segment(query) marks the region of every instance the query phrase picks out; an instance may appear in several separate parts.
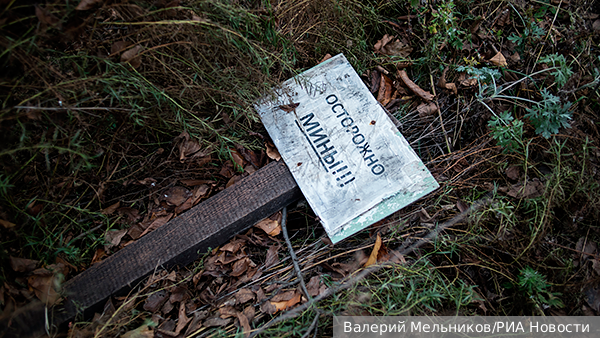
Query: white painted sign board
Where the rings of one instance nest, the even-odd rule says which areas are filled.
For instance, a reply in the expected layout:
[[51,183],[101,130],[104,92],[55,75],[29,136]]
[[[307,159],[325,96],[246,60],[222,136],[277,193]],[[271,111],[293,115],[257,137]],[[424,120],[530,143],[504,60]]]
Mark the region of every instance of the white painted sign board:
[[344,56],[340,54],[285,82],[270,96],[263,98],[255,106],[268,132],[308,202],[320,220],[331,240],[335,243],[386,217],[439,187],[436,181],[391,121],[384,110],[372,95]]

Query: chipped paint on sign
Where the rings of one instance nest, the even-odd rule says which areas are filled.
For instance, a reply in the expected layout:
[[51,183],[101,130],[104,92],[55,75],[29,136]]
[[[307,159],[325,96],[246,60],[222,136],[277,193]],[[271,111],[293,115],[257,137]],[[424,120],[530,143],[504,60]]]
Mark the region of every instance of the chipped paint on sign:
[[303,193],[333,242],[337,242],[378,221],[436,189],[439,185],[394,125],[343,55],[340,54],[285,82],[270,96],[264,98],[255,105],[268,132]]

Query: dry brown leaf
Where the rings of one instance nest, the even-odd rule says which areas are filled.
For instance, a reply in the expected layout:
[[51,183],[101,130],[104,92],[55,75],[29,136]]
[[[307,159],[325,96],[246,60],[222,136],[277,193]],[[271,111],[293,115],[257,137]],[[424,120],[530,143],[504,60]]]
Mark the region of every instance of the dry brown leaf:
[[240,181],[243,178],[242,175],[236,175],[232,177],[231,177],[227,183],[226,184],[226,188],[228,188],[234,185]]
[[381,73],[379,89],[377,100],[379,102],[384,106],[388,104],[391,100],[393,88],[392,81],[389,77]]
[[407,87],[417,95],[427,101],[431,101],[434,97],[434,95],[429,92],[422,89],[409,79],[409,78],[405,70],[398,70],[398,74],[399,76]]
[[420,117],[426,117],[434,114],[438,111],[436,103],[432,102],[428,102],[430,103],[423,103],[418,106],[417,109],[418,112]]
[[379,53],[392,56],[400,56],[404,58],[408,57],[413,50],[413,48],[403,43],[398,39],[395,39],[395,36],[391,36],[386,33],[383,38],[377,42],[374,46],[374,50]]
[[139,237],[141,237],[148,233],[157,229],[168,222],[173,216],[173,214],[171,213],[164,216],[158,217],[152,221],[148,227],[141,233]]
[[270,236],[277,236],[281,231],[281,227],[280,223],[276,220],[273,220],[269,218],[267,218],[257,223],[255,226],[261,229]]
[[107,256],[107,255],[103,248],[98,248],[93,256],[91,264],[93,265],[94,264],[101,261],[103,258]]
[[35,13],[37,17],[42,24],[43,25],[52,25],[56,24],[60,22],[60,20],[46,9],[36,5],[35,8]]
[[248,318],[249,322],[252,322],[255,316],[256,312],[253,305],[249,305],[243,310],[243,314]]
[[153,313],[159,310],[162,306],[168,299],[168,293],[164,290],[160,290],[150,295],[146,300],[143,306],[144,311],[145,310]]
[[28,278],[28,283],[29,287],[33,290],[37,298],[41,301],[48,306],[54,305],[60,298],[59,293],[55,290],[55,285],[58,281],[56,276],[49,272],[48,274],[34,274]]
[[212,318],[206,319],[203,323],[204,328],[205,327],[222,327],[228,325],[232,322],[232,318],[224,319],[223,319],[219,317],[214,317]]
[[518,180],[520,177],[520,167],[518,166],[509,166],[505,171],[505,175],[506,173],[507,177],[514,181]]
[[9,256],[9,263],[12,269],[17,272],[27,272],[35,270],[35,269],[40,261],[28,259]]
[[238,277],[248,270],[248,268],[250,265],[251,260],[249,258],[245,257],[244,258],[237,260],[233,265],[232,270],[233,271],[229,274],[234,277]]
[[533,198],[539,197],[543,194],[545,189],[544,185],[540,180],[535,179],[524,183],[518,183],[512,186],[508,189],[507,194],[512,197],[521,199],[522,198],[528,199]]
[[160,200],[167,202],[170,206],[179,206],[185,202],[188,198],[192,196],[192,194],[187,188],[179,186],[175,186],[168,189],[160,196]]
[[271,303],[272,302],[266,301],[260,305],[260,308],[261,312],[268,314],[274,314],[278,311],[276,306]]
[[250,333],[251,329],[248,317],[244,314],[242,313],[238,313],[237,316],[238,319],[241,327],[242,327],[243,331],[244,337],[247,337]]
[[232,306],[225,305],[227,306],[223,306],[218,310],[219,312],[220,317],[224,319],[227,318],[236,317],[239,312]]
[[132,67],[136,68],[137,69],[141,64],[141,57],[138,53],[144,48],[140,45],[137,45],[122,53],[120,59],[121,63],[130,63]]
[[310,296],[315,297],[319,295],[319,292],[320,280],[319,276],[312,276],[307,285],[307,290]]
[[377,238],[370,256],[364,266],[367,267],[376,263],[377,261],[378,253],[380,248],[382,244],[382,241],[379,233],[378,232],[377,237]]
[[13,223],[2,219],[0,219],[0,225],[1,225],[6,229],[12,228],[16,226],[17,225]]
[[498,52],[495,56],[490,59],[489,61],[496,66],[503,67],[507,66],[508,65],[506,59],[502,53],[500,52]]
[[175,332],[175,335],[179,335],[179,334],[187,325],[192,319],[193,318],[188,318],[186,315],[186,308],[185,303],[181,302],[180,305],[179,309],[178,322],[174,332]]
[[332,56],[331,54],[327,53],[319,62],[319,64],[331,58]]
[[278,250],[279,252],[280,246],[278,245],[272,245],[268,250],[266,255],[265,264],[265,268],[267,269],[279,263]]
[[119,245],[121,241],[121,240],[127,233],[128,229],[123,229],[119,230],[110,230],[106,232],[105,237],[105,243],[104,247],[105,251],[109,251],[110,249]]
[[123,41],[116,41],[111,47],[111,54],[113,55],[119,53],[124,50],[131,45],[129,42],[125,41],[121,40]]
[[277,149],[274,145],[269,142],[268,142],[266,143],[265,144],[266,148],[266,152],[267,156],[273,160],[278,161],[281,159],[281,155],[279,153]]
[[232,160],[232,161],[240,167],[243,167],[245,163],[245,161],[241,154],[236,150],[231,148],[229,149]]
[[102,214],[107,215],[112,215],[120,206],[120,201],[118,201],[118,202],[111,205],[106,208],[101,210]]
[[229,252],[234,253],[238,252],[242,247],[246,245],[246,244],[245,240],[241,239],[234,239],[222,246],[219,250],[221,251],[225,251]]
[[245,288],[241,288],[235,295],[236,300],[239,304],[243,304],[249,301],[254,300],[255,296],[254,292],[249,289]]
[[96,4],[101,3],[104,1],[102,0],[82,0],[75,9],[78,10],[88,10],[93,8]]
[[301,300],[301,293],[297,292],[296,292],[293,298],[292,298],[286,302],[284,309],[287,309],[292,307],[299,303]]
[[600,19],[598,19],[594,21],[592,26],[593,28],[593,30],[598,31],[600,30]]
[[154,336],[154,331],[150,329],[147,325],[142,325],[136,329],[127,332],[122,335],[122,338],[153,338]]
[[194,159],[198,157],[203,157],[207,155],[210,151],[206,149],[204,150],[200,150],[202,149],[198,141],[192,138],[187,131],[183,131],[178,137],[176,137],[174,141],[177,142],[180,155],[180,162],[183,163],[187,160]]

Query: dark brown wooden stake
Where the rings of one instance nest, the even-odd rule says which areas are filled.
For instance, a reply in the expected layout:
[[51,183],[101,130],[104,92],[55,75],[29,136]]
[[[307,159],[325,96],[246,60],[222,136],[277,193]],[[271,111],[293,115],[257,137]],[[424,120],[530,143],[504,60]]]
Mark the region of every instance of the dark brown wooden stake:
[[[215,248],[246,229],[303,196],[287,167],[281,162],[273,162],[221,192],[119,251],[104,261],[95,265],[68,281],[63,288],[66,299],[64,307],[49,310],[49,320],[56,326],[63,325],[77,316],[90,314],[102,306],[110,296],[126,292],[158,268],[169,268],[175,265],[186,265],[193,261],[210,248]],[[43,306],[16,313],[12,317],[0,320],[0,332],[5,331],[5,337],[21,337],[34,336],[44,332],[45,317]]]

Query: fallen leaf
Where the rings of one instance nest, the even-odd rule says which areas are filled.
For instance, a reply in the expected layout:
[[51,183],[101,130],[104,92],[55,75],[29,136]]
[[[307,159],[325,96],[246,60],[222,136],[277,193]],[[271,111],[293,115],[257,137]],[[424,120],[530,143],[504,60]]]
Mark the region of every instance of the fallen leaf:
[[203,323],[204,328],[205,327],[220,327],[225,326],[231,323],[232,319],[231,318],[225,319],[223,319],[219,317],[214,317],[212,318],[206,319]]
[[157,229],[168,222],[173,216],[173,214],[171,213],[164,216],[159,217],[153,220],[147,228],[141,233],[139,237],[141,237],[148,233]]
[[167,202],[170,206],[179,206],[185,202],[188,198],[192,196],[192,194],[187,188],[179,186],[175,186],[168,189],[160,196],[160,200]]
[[141,64],[141,57],[139,56],[139,52],[144,48],[140,45],[137,45],[133,47],[124,52],[121,55],[120,59],[121,63],[130,63],[132,67],[136,68],[137,69]]
[[520,167],[518,166],[510,166],[505,170],[505,174],[506,174],[508,178],[514,181],[518,180],[520,177]]
[[39,262],[40,261],[28,259],[9,256],[9,263],[12,269],[17,272],[29,272],[35,270]]
[[143,306],[143,309],[152,313],[158,311],[167,300],[169,298],[167,292],[164,290],[160,290],[150,295],[146,300]]
[[248,270],[248,266],[254,265],[250,259],[246,257],[243,258],[238,260],[233,264],[232,270],[233,271],[229,274],[234,277],[238,277]]
[[331,54],[327,53],[319,62],[319,64],[331,58],[332,56]]
[[8,229],[16,226],[17,225],[13,223],[2,219],[0,219],[0,224],[6,229]]
[[240,175],[236,175],[232,177],[231,177],[227,183],[226,186],[226,188],[228,188],[234,185],[240,181],[243,177]]
[[227,305],[226,306],[222,306],[219,310],[220,317],[224,319],[227,318],[236,317],[239,312],[233,306]]
[[123,215],[127,217],[128,222],[133,222],[137,221],[140,217],[139,212],[137,209],[129,207],[122,207],[116,210],[116,211],[119,215]]
[[246,315],[238,312],[237,317],[241,326],[243,330],[244,337],[247,337],[249,334],[251,330],[248,317],[246,317]]
[[307,286],[307,290],[310,296],[315,297],[319,295],[320,278],[317,276],[316,276],[311,277],[311,278],[306,286]]
[[297,304],[301,301],[301,294],[298,292],[294,291],[293,293],[294,293],[293,297],[286,301],[274,301],[276,302],[271,301],[270,303],[276,308],[275,312],[280,311],[282,311],[292,307]]
[[150,338],[154,337],[154,331],[151,330],[148,326],[149,325],[144,324],[136,329],[127,332],[122,335],[122,338]]
[[377,100],[380,103],[384,106],[388,104],[391,100],[393,87],[392,84],[392,80],[387,76],[381,73],[379,89]]
[[256,312],[254,308],[254,305],[249,305],[243,310],[243,314],[248,318],[249,322],[252,322],[255,316]]
[[102,248],[98,248],[93,256],[91,264],[93,265],[94,264],[101,261],[103,258],[107,256],[107,255],[104,249]]
[[279,252],[280,246],[278,245],[272,245],[268,250],[266,255],[265,264],[265,268],[267,269],[279,263],[278,250]]
[[268,142],[266,143],[265,144],[266,148],[266,152],[267,156],[273,160],[278,161],[281,159],[281,156],[275,146],[269,142]]
[[171,294],[169,298],[169,302],[173,303],[182,302],[186,301],[189,297],[189,291],[186,285],[184,284],[179,284],[170,290]]
[[449,69],[449,67],[446,67],[443,71],[443,72],[438,82],[438,86],[445,89],[450,90],[455,96],[457,93],[457,88],[456,84],[452,83],[447,83],[446,76],[447,72]]
[[504,67],[508,65],[504,56],[501,52],[498,52],[495,56],[490,59],[489,61],[496,66]]
[[382,54],[393,56],[400,56],[404,58],[407,58],[413,50],[413,48],[403,43],[398,39],[395,39],[395,36],[391,36],[386,33],[383,38],[377,42],[374,46],[375,51]]
[[292,103],[288,104],[285,104],[278,106],[278,108],[283,110],[288,113],[296,110],[296,108],[301,104],[299,103]]
[[222,251],[227,251],[232,253],[236,253],[237,252],[246,244],[245,240],[241,239],[234,239],[222,246],[219,250]]
[[235,295],[236,300],[239,304],[243,304],[249,301],[254,300],[255,296],[254,292],[249,289],[245,288],[241,288]]
[[409,78],[405,70],[398,70],[398,74],[399,76],[407,87],[417,95],[427,101],[431,101],[434,97],[431,93],[422,89],[409,79]]
[[234,163],[243,168],[245,161],[241,154],[236,150],[234,149],[229,149],[231,157]]
[[192,319],[193,318],[188,318],[186,315],[186,310],[185,303],[181,302],[180,305],[179,309],[178,322],[174,332],[175,332],[175,335],[179,335],[179,334],[187,325]]
[[119,53],[124,50],[132,44],[126,41],[117,41],[111,45],[111,54],[114,54],[112,55]]
[[101,3],[104,1],[102,0],[82,0],[75,9],[78,10],[88,10],[94,7],[96,4]]
[[104,209],[101,210],[102,214],[106,215],[110,215],[114,213],[120,206],[120,201],[117,201],[119,202],[115,203]]
[[192,138],[187,131],[184,131],[173,141],[177,143],[180,154],[180,162],[183,163],[187,160],[190,160],[199,157],[203,157],[207,155],[210,151],[206,149],[201,151],[201,147],[198,141]]
[[58,293],[55,288],[55,282],[57,282],[56,276],[50,272],[46,274],[34,274],[28,278],[28,285],[34,292],[37,298],[41,301],[48,306],[54,305],[60,299],[60,295]]
[[122,229],[120,230],[110,230],[105,233],[105,243],[104,247],[105,251],[108,251],[112,248],[117,246],[120,244],[121,240],[127,233],[128,229]]
[[433,102],[428,102],[430,103],[421,103],[417,108],[417,113],[418,111],[420,117],[422,118],[433,115],[434,114],[438,111],[437,105]]
[[260,305],[260,308],[261,312],[268,314],[274,314],[278,311],[276,306],[271,303],[272,302],[266,301]]
[[523,198],[528,199],[535,198],[540,196],[544,193],[544,189],[545,189],[544,185],[540,180],[535,179],[524,183],[519,183],[511,186],[507,192],[507,196],[508,195],[512,197],[521,199]]
[[594,21],[592,26],[593,28],[593,30],[598,31],[600,30],[600,19],[598,19]]
[[380,236],[378,232],[377,237],[377,238],[370,256],[364,266],[367,267],[376,263],[377,261],[378,253],[382,243],[381,237]]
[[60,21],[58,18],[51,13],[49,11],[47,8],[43,8],[39,6],[35,5],[35,13],[38,19],[42,25],[53,25],[59,23]]
[[269,218],[267,218],[257,223],[255,226],[261,229],[270,236],[276,236],[281,232],[281,228],[280,224],[277,220],[273,220]]

